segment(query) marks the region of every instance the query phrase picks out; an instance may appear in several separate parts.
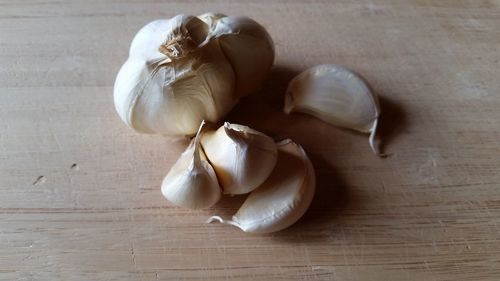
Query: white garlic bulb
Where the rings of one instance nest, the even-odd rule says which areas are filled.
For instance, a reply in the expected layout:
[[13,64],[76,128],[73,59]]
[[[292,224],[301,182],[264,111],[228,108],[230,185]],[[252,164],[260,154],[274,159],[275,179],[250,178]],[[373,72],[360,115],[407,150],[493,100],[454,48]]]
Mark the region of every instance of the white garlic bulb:
[[286,140],[278,143],[278,161],[274,170],[267,180],[259,187],[250,194],[238,211],[232,218],[232,220],[224,220],[218,216],[211,217],[207,222],[218,221],[222,223],[235,226],[246,232],[257,233],[268,233],[278,231],[290,226],[303,216],[312,201],[315,190],[315,176],[313,167],[303,148],[290,140]]
[[263,183],[271,173],[276,164],[277,158],[277,148],[274,140],[264,134],[246,126],[224,122],[226,123],[215,131],[207,131],[202,134],[201,141],[202,147],[207,157],[215,171],[224,193],[229,194],[242,194],[250,192]]
[[204,128],[205,124],[203,121],[197,135],[192,141],[189,146],[172,167],[164,179],[161,188],[161,192],[165,198],[177,206],[194,209],[206,208],[211,206],[218,202],[221,196],[221,192],[215,172],[206,159],[200,146],[200,133]]
[[306,70],[294,78],[289,84],[285,98],[285,105],[284,109],[285,113],[298,112],[307,113],[333,125],[366,133],[370,133],[369,143],[371,148],[376,154],[380,155],[374,144],[374,139],[376,132],[380,109],[378,98],[371,90],[369,86],[360,76],[344,67],[339,65],[329,64],[325,65],[319,65]]
[[248,18],[226,16],[219,14],[206,14],[199,17],[179,15],[170,19],[153,21],[142,28],[136,35],[132,42],[128,59],[120,70],[115,81],[114,92],[115,107],[122,120],[128,125],[139,132],[160,134],[174,136],[195,134],[199,124],[203,120],[217,122],[232,109],[239,99],[253,91],[260,85],[272,65],[274,58],[274,45],[267,31],[256,22]]

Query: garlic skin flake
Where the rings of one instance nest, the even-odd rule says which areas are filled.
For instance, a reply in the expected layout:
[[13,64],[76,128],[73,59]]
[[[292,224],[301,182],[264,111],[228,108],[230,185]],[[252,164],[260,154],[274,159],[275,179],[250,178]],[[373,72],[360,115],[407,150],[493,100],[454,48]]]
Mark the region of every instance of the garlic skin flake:
[[229,220],[225,220],[218,216],[211,216],[207,222],[208,223],[215,221],[235,226],[246,232],[255,233],[269,233],[281,230],[290,226],[303,216],[311,203],[315,192],[315,175],[313,167],[302,147],[290,140],[284,140],[278,144],[278,161],[275,168],[269,178],[259,187],[251,193],[235,215]]
[[312,115],[321,120],[333,125],[366,133],[370,133],[369,143],[371,148],[375,154],[380,155],[374,144],[374,140],[376,132],[378,120],[380,113],[380,105],[377,97],[371,90],[369,86],[360,76],[348,69],[342,66],[333,64],[325,64],[312,67],[301,73],[293,79],[289,84],[286,93],[284,111],[288,114],[294,112],[306,113]]
[[[164,197],[172,203],[178,206],[187,208],[196,209],[207,208],[218,202],[221,196],[221,192],[215,172],[206,159],[200,146],[199,133],[191,142],[189,146],[172,167],[162,182],[161,191]],[[199,130],[200,133],[204,129],[205,123],[203,122]]]
[[246,126],[224,122],[226,123],[215,131],[207,131],[201,135],[201,143],[204,151],[209,161],[214,169],[225,194],[242,194],[250,192],[263,183],[271,173],[277,162],[277,147],[273,139],[264,134]]
[[205,14],[199,17],[179,15],[169,19],[153,21],[142,28],[136,35],[131,44],[128,59],[121,68],[117,76],[114,87],[114,99],[116,111],[125,123],[137,131],[144,133],[154,133],[170,136],[194,135],[201,121],[217,122],[231,110],[240,98],[256,90],[260,85],[274,62],[274,45],[267,31],[258,23],[248,18],[227,16],[220,14]]

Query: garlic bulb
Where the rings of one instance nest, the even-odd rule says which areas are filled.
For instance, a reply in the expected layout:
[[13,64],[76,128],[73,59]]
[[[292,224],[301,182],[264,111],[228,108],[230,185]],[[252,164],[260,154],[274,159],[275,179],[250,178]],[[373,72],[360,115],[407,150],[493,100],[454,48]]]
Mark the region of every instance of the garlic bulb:
[[164,197],[175,205],[187,208],[197,209],[209,207],[213,205],[220,199],[221,193],[216,175],[211,165],[209,164],[200,148],[200,133],[204,128],[205,124],[203,121],[197,135],[192,141],[189,146],[172,167],[164,179],[162,184],[161,191]]
[[286,140],[278,144],[278,161],[275,168],[269,178],[259,187],[250,194],[238,211],[232,218],[232,220],[224,220],[218,216],[211,217],[207,222],[217,221],[238,227],[246,232],[257,233],[268,233],[281,230],[293,224],[305,213],[313,199],[315,188],[315,176],[313,167],[304,150],[297,144],[290,140]]
[[250,192],[262,184],[271,173],[277,161],[277,148],[275,142],[269,137],[264,134],[245,126],[227,123],[214,131],[207,131],[202,134],[201,141],[202,147],[207,157],[215,171],[224,193],[229,194],[242,194]]
[[377,96],[372,92],[369,86],[360,76],[340,65],[328,64],[330,65],[319,65],[311,68],[303,72],[294,78],[289,84],[285,98],[285,105],[284,109],[285,113],[297,112],[308,113],[326,122],[340,127],[347,128],[366,133],[370,133],[369,142],[371,148],[378,155],[380,155],[374,144],[374,140],[376,132],[378,120],[380,113],[380,108]]
[[170,19],[153,21],[142,28],[136,35],[131,44],[128,59],[121,68],[117,76],[114,87],[114,97],[115,107],[122,120],[128,125],[139,132],[160,134],[174,136],[195,134],[201,120],[217,122],[230,111],[240,98],[255,90],[263,80],[271,67],[274,59],[274,45],[267,31],[256,22],[248,18],[227,16],[219,14],[206,14],[199,17],[179,15]]

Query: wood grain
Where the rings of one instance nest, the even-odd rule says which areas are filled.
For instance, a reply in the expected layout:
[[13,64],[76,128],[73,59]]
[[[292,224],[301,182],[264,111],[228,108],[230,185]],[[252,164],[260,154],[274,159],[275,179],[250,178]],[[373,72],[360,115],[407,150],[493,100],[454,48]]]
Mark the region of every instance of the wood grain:
[[[0,0],[0,280],[440,280],[500,280],[500,28],[500,1],[396,1],[392,0],[336,1],[35,1]],[[248,235],[228,226],[203,224],[211,214],[231,215],[244,198],[227,198],[210,210],[194,211],[172,207],[160,196],[159,183],[186,145],[185,141],[135,133],[124,125],[113,110],[112,87],[118,68],[125,61],[130,41],[140,27],[153,19],[169,17],[181,12],[197,14],[207,11],[220,11],[228,14],[249,16],[266,25],[275,41],[277,56],[275,68],[260,92],[243,100],[227,119],[248,124],[277,138],[290,137],[303,145],[313,160],[318,180],[318,191],[310,210],[300,222],[284,231],[268,235]],[[385,159],[376,158],[369,149],[366,136],[338,129],[303,115],[286,116],[281,111],[286,83],[298,72],[319,63],[342,63],[366,76],[382,99],[381,139],[384,151],[392,155]]]

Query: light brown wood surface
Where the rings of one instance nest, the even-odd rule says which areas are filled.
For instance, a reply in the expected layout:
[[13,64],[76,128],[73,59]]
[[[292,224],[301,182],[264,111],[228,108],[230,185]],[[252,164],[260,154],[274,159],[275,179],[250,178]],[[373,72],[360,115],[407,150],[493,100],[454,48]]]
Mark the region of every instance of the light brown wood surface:
[[[0,280],[384,280],[500,280],[500,1],[397,1],[393,0],[349,1],[45,1],[0,0]],[[244,198],[226,198],[210,210],[194,211],[173,207],[160,195],[160,182],[186,145],[186,141],[135,133],[119,120],[112,101],[112,87],[116,73],[125,60],[132,37],[147,22],[181,13],[199,14],[207,11],[219,11],[233,15],[248,15],[266,26],[276,42],[276,65],[260,92],[243,100],[226,120],[244,123],[278,138],[290,137],[303,145],[315,165],[318,182],[316,198],[306,216],[290,229],[269,235],[248,235],[230,226],[203,223],[209,215],[231,216]],[[283,114],[281,109],[287,82],[300,71],[320,63],[341,63],[363,74],[382,100],[381,147],[391,156],[382,160],[371,153],[365,135],[335,128],[307,116]]]

